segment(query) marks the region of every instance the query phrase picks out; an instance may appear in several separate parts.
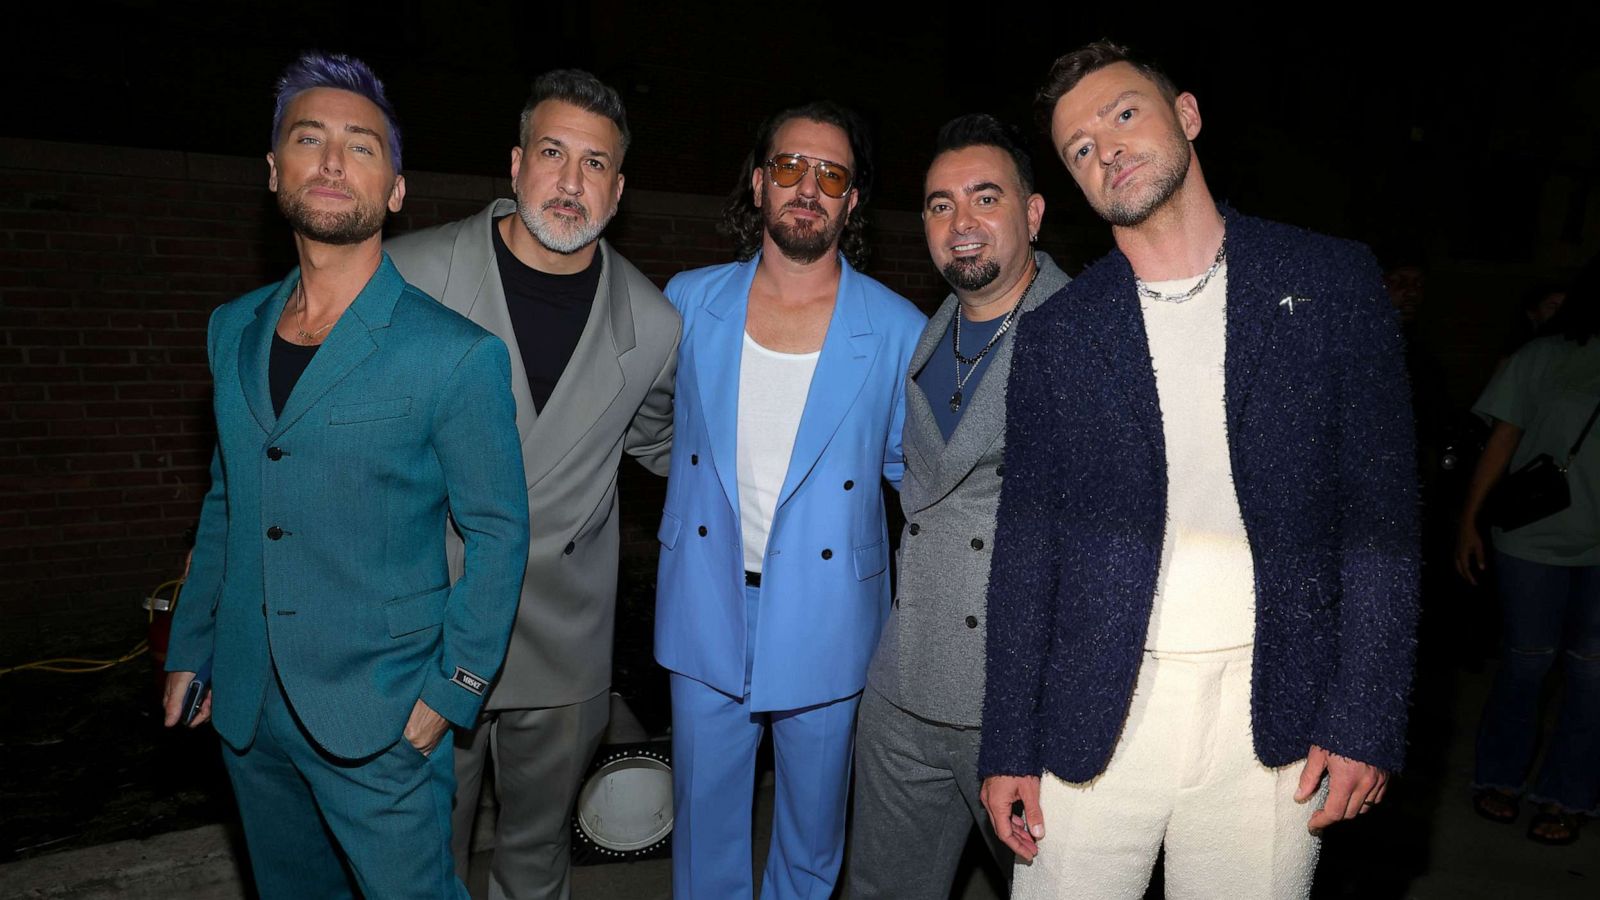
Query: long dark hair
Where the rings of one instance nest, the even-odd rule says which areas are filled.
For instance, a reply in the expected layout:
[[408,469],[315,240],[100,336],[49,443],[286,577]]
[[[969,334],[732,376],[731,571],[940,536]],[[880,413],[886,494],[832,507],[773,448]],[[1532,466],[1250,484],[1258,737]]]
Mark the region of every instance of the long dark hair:
[[761,248],[764,229],[762,213],[755,203],[751,174],[765,165],[773,150],[771,144],[776,132],[790,120],[802,119],[836,126],[846,133],[852,152],[852,188],[858,193],[855,208],[849,213],[840,237],[839,248],[853,268],[864,271],[868,255],[865,233],[866,227],[865,209],[870,198],[874,175],[870,142],[864,123],[856,113],[832,101],[822,100],[782,111],[764,121],[758,130],[756,142],[744,161],[738,181],[723,208],[720,229],[735,240],[737,258],[740,262],[752,259]]

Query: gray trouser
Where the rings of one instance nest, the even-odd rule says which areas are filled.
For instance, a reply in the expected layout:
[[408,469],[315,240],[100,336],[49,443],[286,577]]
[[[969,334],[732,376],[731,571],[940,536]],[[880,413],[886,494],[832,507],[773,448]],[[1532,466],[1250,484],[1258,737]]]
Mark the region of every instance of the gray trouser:
[[581,780],[594,756],[609,717],[609,693],[603,691],[595,697],[573,705],[536,709],[500,710],[487,713],[476,730],[459,734],[456,741],[456,798],[452,818],[452,846],[457,868],[465,881],[473,823],[478,810],[483,768],[492,757],[499,806],[489,887],[489,900],[570,900],[570,838],[568,825]]
[[980,730],[944,725],[922,719],[896,707],[869,686],[864,693],[859,714],[855,766],[855,796],[848,868],[849,896],[854,900],[883,897],[939,900],[948,897],[965,844],[975,824],[1008,877],[1012,856],[994,834],[978,795],[981,785],[976,775]]

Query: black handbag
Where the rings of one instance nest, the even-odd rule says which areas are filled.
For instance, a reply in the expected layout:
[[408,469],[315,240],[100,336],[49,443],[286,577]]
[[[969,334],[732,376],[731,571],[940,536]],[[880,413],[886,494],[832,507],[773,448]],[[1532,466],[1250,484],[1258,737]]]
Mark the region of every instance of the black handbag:
[[1512,531],[1564,510],[1571,505],[1571,496],[1566,473],[1600,414],[1598,402],[1564,461],[1560,464],[1549,454],[1541,453],[1517,470],[1504,477],[1494,491],[1488,510],[1490,523],[1504,531]]

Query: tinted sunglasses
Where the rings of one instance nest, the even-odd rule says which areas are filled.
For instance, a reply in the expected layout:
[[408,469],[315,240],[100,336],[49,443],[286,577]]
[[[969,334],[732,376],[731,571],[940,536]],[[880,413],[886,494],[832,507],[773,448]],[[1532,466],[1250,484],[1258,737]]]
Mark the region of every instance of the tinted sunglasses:
[[768,160],[765,165],[770,180],[779,187],[790,188],[800,183],[808,171],[814,170],[819,189],[830,198],[841,198],[849,191],[853,177],[850,169],[836,162],[808,157],[798,154],[779,154]]

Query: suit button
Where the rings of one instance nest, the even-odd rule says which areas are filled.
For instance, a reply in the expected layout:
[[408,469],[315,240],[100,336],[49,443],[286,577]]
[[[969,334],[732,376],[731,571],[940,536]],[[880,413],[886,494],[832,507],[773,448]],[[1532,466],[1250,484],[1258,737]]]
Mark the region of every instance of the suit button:
[[976,617],[970,615],[965,618],[965,625],[970,629],[974,629],[978,626],[978,621]]
[[277,526],[272,526],[266,531],[266,536],[270,539],[274,541],[280,540],[285,534],[284,530]]
[[920,532],[920,526],[916,523],[912,523],[909,527],[909,533],[913,536],[917,536]]
[[575,548],[575,542],[569,542],[564,548],[563,553],[566,555],[570,555],[574,552]]
[[690,460],[692,465],[698,465],[698,454],[691,454]]
[[697,530],[698,534],[703,537],[707,535],[708,531],[705,525],[700,525]]
[[266,454],[269,460],[274,461],[280,460],[284,454],[283,451],[278,447],[274,446],[267,449]]
[[973,550],[982,550],[984,546],[984,541],[978,538],[973,538],[970,543]]
[[853,489],[854,484],[853,480],[846,480],[843,484],[844,490],[848,491]]
[[831,559],[833,555],[832,549],[826,549],[826,548],[821,551],[821,558],[825,560]]
[[1004,477],[1005,473],[1005,467],[1003,464],[996,466],[995,473],[997,477]]

